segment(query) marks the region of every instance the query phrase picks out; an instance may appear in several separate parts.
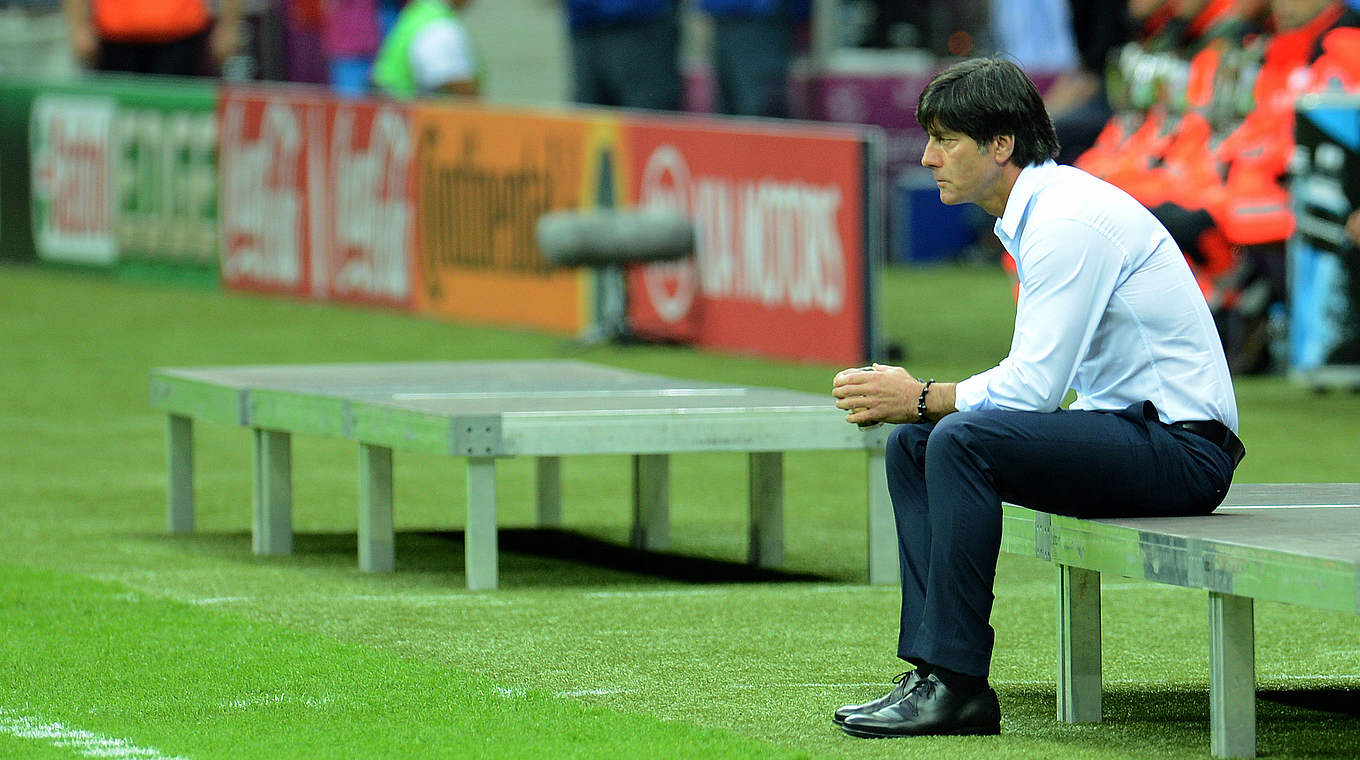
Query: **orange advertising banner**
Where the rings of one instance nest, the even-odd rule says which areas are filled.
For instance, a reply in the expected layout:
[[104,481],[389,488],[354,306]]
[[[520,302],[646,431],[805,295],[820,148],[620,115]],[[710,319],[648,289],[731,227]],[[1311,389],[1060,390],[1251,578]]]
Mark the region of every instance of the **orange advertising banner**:
[[[550,268],[534,239],[538,217],[550,210],[598,205],[603,191],[613,194],[612,169],[600,166],[602,156],[617,155],[618,129],[611,117],[583,117],[450,104],[427,104],[414,108],[413,174],[418,272],[415,305],[419,311],[480,322],[536,328],[567,334],[582,334],[592,322],[591,273],[587,270]],[[606,182],[597,181],[603,172],[611,176]]]

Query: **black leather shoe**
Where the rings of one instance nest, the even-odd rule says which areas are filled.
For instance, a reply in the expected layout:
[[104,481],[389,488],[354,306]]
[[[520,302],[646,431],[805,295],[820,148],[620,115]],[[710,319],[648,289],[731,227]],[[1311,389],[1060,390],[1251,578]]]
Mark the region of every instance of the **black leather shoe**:
[[846,719],[853,714],[868,714],[901,701],[917,682],[921,680],[918,670],[912,670],[900,674],[893,678],[894,688],[887,694],[870,702],[859,704],[844,705],[836,710],[833,716],[833,722],[838,726],[844,726]]
[[965,696],[951,690],[933,674],[918,682],[901,700],[871,713],[859,713],[848,715],[840,728],[849,735],[864,738],[879,738],[928,735],[994,735],[1000,733],[1000,713],[996,693],[989,687],[973,695]]

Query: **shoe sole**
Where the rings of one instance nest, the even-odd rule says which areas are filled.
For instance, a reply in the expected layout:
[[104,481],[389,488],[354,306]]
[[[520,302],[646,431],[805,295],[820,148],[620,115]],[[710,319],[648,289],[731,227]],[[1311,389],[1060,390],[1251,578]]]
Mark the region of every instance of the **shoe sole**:
[[1000,726],[980,727],[969,727],[943,732],[936,732],[921,734],[899,733],[881,733],[857,728],[841,723],[839,725],[842,731],[848,735],[858,738],[878,739],[899,738],[918,736],[954,736],[977,735],[1000,735]]

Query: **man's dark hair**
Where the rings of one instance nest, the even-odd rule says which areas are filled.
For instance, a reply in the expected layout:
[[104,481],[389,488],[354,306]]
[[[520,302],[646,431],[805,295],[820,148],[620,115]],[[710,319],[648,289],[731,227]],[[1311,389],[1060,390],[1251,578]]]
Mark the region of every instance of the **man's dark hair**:
[[1015,143],[1010,162],[1020,167],[1040,164],[1058,155],[1059,145],[1052,122],[1035,85],[1014,62],[998,58],[976,58],[959,62],[936,75],[925,88],[918,101],[915,117],[927,133],[934,134],[947,130],[964,134],[983,145],[1002,135],[1013,135]]

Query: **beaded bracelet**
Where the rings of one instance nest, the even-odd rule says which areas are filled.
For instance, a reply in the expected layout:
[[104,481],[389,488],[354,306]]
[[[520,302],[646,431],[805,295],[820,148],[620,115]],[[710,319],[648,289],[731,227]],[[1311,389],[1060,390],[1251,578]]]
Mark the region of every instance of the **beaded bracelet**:
[[926,422],[926,397],[930,386],[934,383],[934,379],[927,379],[924,384],[917,401],[918,422]]

